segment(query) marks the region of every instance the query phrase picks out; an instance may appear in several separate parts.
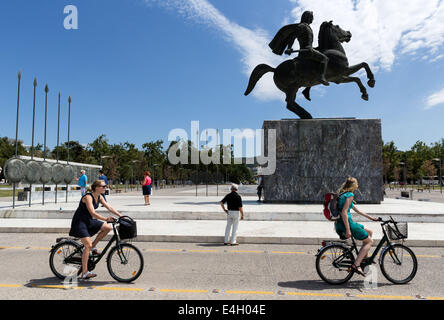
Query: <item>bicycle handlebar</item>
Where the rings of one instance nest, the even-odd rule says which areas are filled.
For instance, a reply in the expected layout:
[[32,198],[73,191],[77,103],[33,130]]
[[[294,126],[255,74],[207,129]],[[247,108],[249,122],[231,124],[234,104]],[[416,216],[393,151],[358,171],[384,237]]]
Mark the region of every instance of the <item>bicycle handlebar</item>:
[[393,223],[395,224],[399,223],[395,221],[391,215],[389,220],[384,220],[380,217],[378,217],[378,221],[383,223],[380,224],[382,225],[385,225],[389,223]]
[[130,218],[128,219],[133,220],[132,218],[128,216],[123,216],[123,215],[117,218],[111,217],[115,220],[114,221],[110,223],[115,224],[120,223],[120,220],[123,218]]

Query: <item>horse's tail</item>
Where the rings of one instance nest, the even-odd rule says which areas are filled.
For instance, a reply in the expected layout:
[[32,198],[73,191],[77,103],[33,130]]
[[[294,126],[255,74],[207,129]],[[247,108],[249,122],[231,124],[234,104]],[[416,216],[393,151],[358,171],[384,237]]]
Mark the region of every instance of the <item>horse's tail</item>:
[[275,69],[265,64],[261,64],[257,66],[256,66],[251,75],[250,78],[249,82],[248,87],[244,94],[246,97],[253,90],[256,84],[260,79],[263,75],[269,72],[273,72],[276,70]]

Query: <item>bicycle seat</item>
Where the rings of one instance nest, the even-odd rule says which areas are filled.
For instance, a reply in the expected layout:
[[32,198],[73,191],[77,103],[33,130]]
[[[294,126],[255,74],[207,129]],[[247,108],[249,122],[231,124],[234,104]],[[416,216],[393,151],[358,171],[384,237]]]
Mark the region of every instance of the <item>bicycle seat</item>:
[[56,238],[56,243],[58,243],[64,240],[69,240],[78,241],[79,239],[80,238],[68,237],[59,237],[61,238]]

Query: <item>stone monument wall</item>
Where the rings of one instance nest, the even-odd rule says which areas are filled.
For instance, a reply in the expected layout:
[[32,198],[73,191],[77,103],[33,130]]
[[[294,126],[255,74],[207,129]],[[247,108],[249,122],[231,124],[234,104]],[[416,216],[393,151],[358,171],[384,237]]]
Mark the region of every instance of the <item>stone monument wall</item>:
[[[380,119],[309,119],[305,120],[297,119],[285,120],[265,121],[262,129],[276,129],[276,170],[274,174],[264,177],[264,196],[265,202],[278,203],[322,203],[324,194],[338,189],[349,175],[358,179],[359,187],[355,197],[356,202],[379,204],[383,199],[382,140]],[[267,145],[268,138],[265,138],[265,154],[268,154]]]

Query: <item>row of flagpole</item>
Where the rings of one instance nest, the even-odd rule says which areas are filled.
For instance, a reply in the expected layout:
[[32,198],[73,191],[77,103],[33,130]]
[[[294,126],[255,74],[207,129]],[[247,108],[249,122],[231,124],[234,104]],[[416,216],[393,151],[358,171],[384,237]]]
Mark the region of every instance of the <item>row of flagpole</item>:
[[[17,107],[16,125],[15,148],[15,153],[14,157],[17,158],[18,156],[18,140],[19,120],[20,98],[21,76],[21,71],[18,71],[18,84]],[[37,79],[34,77],[33,88],[34,86],[33,107],[32,134],[31,159],[32,161],[34,158],[34,143],[35,121],[36,101],[36,97]],[[44,137],[43,158],[45,162],[46,159],[46,155],[47,111],[48,94],[49,90],[48,84],[46,84],[44,89],[45,93],[45,114]],[[58,98],[58,120],[57,137],[56,160],[58,164],[59,158],[59,147],[60,125],[60,104],[61,94],[59,91]],[[69,164],[69,153],[70,125],[71,103],[72,100],[70,96],[68,98],[68,117],[67,150],[67,164]],[[16,184],[14,181],[13,186],[13,209],[15,207]],[[45,184],[43,183],[42,205],[46,204],[45,203]],[[29,206],[31,206],[32,183],[30,183],[29,200]],[[68,185],[66,185],[66,203],[68,200]],[[56,185],[55,196],[55,201],[57,204],[57,187]]]

